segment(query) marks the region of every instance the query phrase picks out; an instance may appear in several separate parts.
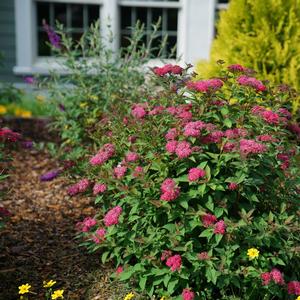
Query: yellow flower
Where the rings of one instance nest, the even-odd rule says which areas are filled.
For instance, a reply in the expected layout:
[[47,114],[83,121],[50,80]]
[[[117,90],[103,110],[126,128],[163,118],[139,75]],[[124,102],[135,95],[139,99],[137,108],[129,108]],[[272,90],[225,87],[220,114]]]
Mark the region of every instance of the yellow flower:
[[21,116],[22,112],[23,112],[22,109],[18,108],[16,108],[14,112],[15,116]]
[[5,114],[7,111],[6,107],[4,105],[0,105],[0,115]]
[[129,300],[133,299],[135,295],[131,292],[125,296],[124,300]]
[[296,300],[300,300],[300,296],[299,295],[296,299]]
[[162,296],[160,300],[166,300],[166,297],[164,296]]
[[86,107],[88,104],[87,102],[81,102],[79,106],[82,108]]
[[46,288],[50,288],[57,282],[55,281],[51,280],[47,282],[45,280],[43,283],[43,287]]
[[26,118],[30,118],[32,115],[31,111],[29,111],[23,110],[21,114],[21,117]]
[[22,294],[20,295],[24,294],[29,293],[29,289],[31,288],[31,284],[30,286],[27,282],[27,284],[22,285],[18,287],[19,289],[19,294]]
[[56,292],[55,290],[51,296],[51,299],[53,300],[61,298],[62,300],[63,298],[63,294],[64,290],[56,290]]
[[233,98],[229,100],[229,104],[232,105],[236,104],[238,101],[238,99]]
[[40,102],[44,102],[46,98],[45,96],[41,95],[37,95],[36,98],[36,100]]
[[89,99],[96,101],[98,100],[98,97],[94,95],[89,95]]
[[249,250],[248,248],[247,254],[250,260],[257,258],[259,255],[259,250],[255,248],[250,248]]

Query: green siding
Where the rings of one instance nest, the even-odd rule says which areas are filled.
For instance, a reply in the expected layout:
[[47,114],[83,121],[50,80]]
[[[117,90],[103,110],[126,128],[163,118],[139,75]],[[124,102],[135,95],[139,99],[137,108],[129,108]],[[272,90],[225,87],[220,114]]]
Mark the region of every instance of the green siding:
[[0,52],[4,55],[3,66],[0,67],[0,81],[8,81],[13,82],[21,80],[14,75],[12,70],[16,63],[16,52],[15,31],[15,27],[14,4],[14,0],[0,0]]

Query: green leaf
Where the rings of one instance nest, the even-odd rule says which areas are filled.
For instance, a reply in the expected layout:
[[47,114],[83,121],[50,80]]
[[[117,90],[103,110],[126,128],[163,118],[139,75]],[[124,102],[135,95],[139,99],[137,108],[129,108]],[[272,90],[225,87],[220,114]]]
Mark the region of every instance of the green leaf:
[[142,291],[146,290],[145,289],[147,278],[145,275],[143,278],[142,276],[140,280],[139,281],[139,285]]
[[232,121],[229,119],[227,118],[224,120],[224,124],[229,128],[233,127],[232,126]]
[[103,253],[101,257],[101,260],[103,264],[107,261],[107,258],[110,253],[111,252],[107,251]]
[[178,279],[174,279],[168,283],[168,285],[167,290],[169,294],[173,294],[174,290],[175,292],[175,287],[178,283]]
[[205,205],[205,207],[206,207],[212,212],[214,212],[214,204],[212,199],[213,198],[209,196],[208,199],[208,200]]
[[213,229],[211,228],[207,228],[209,229],[204,229],[206,230],[202,231],[199,237],[204,237],[211,238],[214,233],[213,234]]

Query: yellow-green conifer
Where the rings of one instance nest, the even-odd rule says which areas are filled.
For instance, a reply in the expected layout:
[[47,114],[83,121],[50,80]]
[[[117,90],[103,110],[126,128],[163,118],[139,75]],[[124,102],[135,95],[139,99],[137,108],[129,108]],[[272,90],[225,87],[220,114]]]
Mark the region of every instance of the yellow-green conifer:
[[[300,0],[231,0],[228,9],[220,13],[220,17],[217,26],[217,37],[213,42],[209,62],[199,62],[195,68],[200,77],[206,77],[213,76],[216,72],[217,66],[216,61],[222,59],[228,64],[239,63],[245,66],[257,70],[260,76],[275,83],[286,83],[300,91]],[[299,98],[297,103],[293,104],[295,110],[299,104]]]

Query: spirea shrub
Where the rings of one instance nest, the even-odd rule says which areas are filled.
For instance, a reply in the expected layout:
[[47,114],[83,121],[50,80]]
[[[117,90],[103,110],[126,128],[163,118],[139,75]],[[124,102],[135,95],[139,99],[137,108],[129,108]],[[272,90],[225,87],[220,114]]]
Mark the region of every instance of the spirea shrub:
[[84,185],[83,189],[76,187],[76,193],[94,193],[99,212],[96,216],[91,216],[78,224],[79,235],[84,239],[83,244],[91,251],[100,251],[103,262],[112,261],[116,266],[115,279],[129,282],[150,296],[170,296],[175,299],[294,299],[300,294],[299,219],[299,131],[298,125],[290,123],[291,112],[280,104],[285,94],[279,90],[272,90],[267,84],[246,75],[232,65],[226,77],[197,81],[187,73],[187,69],[170,66],[155,68],[151,72],[157,88],[149,99],[140,98],[140,102],[129,108],[127,116],[120,118],[113,114],[100,121],[97,133],[93,136],[96,143],[93,151],[75,172],[81,174]]

